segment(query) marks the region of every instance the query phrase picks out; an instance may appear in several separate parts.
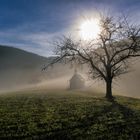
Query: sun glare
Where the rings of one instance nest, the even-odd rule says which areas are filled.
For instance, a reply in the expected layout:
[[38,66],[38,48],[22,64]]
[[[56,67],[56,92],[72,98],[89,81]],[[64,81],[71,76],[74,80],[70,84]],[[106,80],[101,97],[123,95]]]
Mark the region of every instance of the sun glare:
[[80,27],[80,34],[81,38],[85,40],[90,40],[95,39],[99,36],[98,35],[100,32],[99,20],[95,19],[89,19],[91,20],[87,20],[83,21]]

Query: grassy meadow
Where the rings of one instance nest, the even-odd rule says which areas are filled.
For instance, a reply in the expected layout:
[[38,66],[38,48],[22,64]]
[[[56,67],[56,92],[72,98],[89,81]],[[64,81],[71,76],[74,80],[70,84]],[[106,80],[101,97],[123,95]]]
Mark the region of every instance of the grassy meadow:
[[0,94],[0,140],[5,139],[18,139],[20,140],[25,139],[29,140],[32,139],[39,140],[37,139],[56,140],[94,140],[140,140],[140,99],[137,99],[128,97],[116,96],[114,102],[107,101],[102,94],[95,94],[91,92],[81,91],[49,91],[33,90],[31,91],[23,91],[11,93],[6,93]]

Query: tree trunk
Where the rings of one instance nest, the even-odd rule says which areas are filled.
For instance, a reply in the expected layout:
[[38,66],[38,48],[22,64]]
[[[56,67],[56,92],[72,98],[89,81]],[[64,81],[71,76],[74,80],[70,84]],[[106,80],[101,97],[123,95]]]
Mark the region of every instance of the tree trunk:
[[112,80],[110,79],[106,81],[106,98],[108,99],[112,99],[113,98],[112,93]]

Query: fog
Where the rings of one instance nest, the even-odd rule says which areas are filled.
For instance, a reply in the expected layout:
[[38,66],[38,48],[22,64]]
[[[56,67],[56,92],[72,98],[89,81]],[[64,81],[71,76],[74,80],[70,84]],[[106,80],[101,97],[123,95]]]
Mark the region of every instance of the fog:
[[[19,70],[13,69],[2,71],[1,70],[0,77],[0,92],[8,92],[20,90],[34,89],[43,90],[54,90],[59,89],[68,90],[69,88],[69,81],[72,76],[73,76],[75,69],[75,68],[70,65],[58,64],[55,65],[55,66],[51,68],[51,67],[47,70],[46,71],[42,71],[40,67],[39,67],[35,69],[30,69]],[[140,62],[138,61],[137,61],[132,68],[130,73],[127,74],[122,76],[122,77],[117,80],[113,82],[113,94],[114,94],[133,97],[140,98]],[[105,83],[100,81],[90,79],[88,76],[86,67],[77,67],[78,72],[84,79],[86,84],[85,91],[88,90],[95,92],[96,91],[100,91],[101,93],[105,93]]]

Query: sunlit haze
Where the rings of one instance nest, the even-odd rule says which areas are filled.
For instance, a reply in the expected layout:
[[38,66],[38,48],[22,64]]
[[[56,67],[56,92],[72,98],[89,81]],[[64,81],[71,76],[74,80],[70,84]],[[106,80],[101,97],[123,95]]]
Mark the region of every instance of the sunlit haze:
[[98,36],[100,32],[99,19],[91,19],[83,21],[83,23],[81,23],[80,28],[80,34],[81,38],[85,40],[89,40],[96,39]]
[[[116,16],[116,14],[126,13],[135,23],[139,23],[140,15],[140,10],[139,6],[140,4],[140,0],[119,0],[115,1],[111,0],[98,0],[100,1],[94,0],[0,0],[0,44],[16,47],[31,52],[44,56],[48,56],[53,55],[53,48],[51,44],[52,40],[54,40],[58,37],[69,35],[74,36],[78,38],[79,37],[84,40],[88,40],[94,38],[96,38],[99,31],[99,28],[96,19],[97,18],[96,13],[106,14],[106,11],[113,16]],[[81,31],[78,30],[81,29]]]

